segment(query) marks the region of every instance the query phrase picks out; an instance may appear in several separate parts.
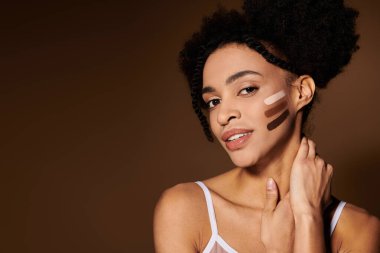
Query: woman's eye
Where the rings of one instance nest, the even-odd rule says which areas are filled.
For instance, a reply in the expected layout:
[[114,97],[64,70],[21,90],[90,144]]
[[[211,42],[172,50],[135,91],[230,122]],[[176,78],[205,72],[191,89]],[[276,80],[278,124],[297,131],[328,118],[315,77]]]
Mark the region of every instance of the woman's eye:
[[214,107],[218,104],[220,103],[219,99],[213,99],[209,101],[205,104],[207,104],[207,108],[209,108],[209,109]]
[[250,86],[252,87],[248,87],[241,90],[240,93],[241,94],[245,95],[253,92],[257,90],[257,88],[255,87]]

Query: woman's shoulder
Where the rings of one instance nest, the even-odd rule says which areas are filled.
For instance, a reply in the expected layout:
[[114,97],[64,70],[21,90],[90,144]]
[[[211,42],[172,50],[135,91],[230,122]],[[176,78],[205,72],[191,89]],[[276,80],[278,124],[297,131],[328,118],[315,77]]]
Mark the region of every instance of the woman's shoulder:
[[365,209],[350,203],[347,203],[344,208],[341,219],[342,219],[342,225],[349,231],[357,233],[361,230],[364,232],[366,230],[375,229],[379,229],[379,219],[375,216],[370,213]]
[[378,218],[370,213],[366,210],[351,203],[347,203],[344,208],[340,218],[339,223],[337,227],[337,234],[339,234],[342,240],[341,248],[353,251],[357,250],[361,252],[376,252],[379,248],[380,223]]
[[168,188],[163,191],[157,204],[170,204],[171,206],[175,205],[176,207],[181,209],[185,209],[190,206],[198,203],[203,195],[202,190],[195,182],[188,182],[184,183],[180,183]]
[[[170,250],[177,249],[176,252],[189,252],[184,249],[189,249],[193,248],[193,252],[198,252],[200,248],[202,248],[201,231],[204,231],[204,225],[208,223],[208,214],[206,202],[202,189],[195,182],[189,182],[187,183],[181,183],[164,190],[159,199],[156,205],[154,213],[154,234],[156,247],[162,249],[170,248]],[[212,232],[207,230],[210,234]]]
[[188,182],[186,183],[180,183],[164,190],[161,195],[158,201],[156,206],[156,210],[161,209],[164,211],[169,213],[172,217],[176,216],[180,216],[187,217],[192,213],[197,211],[202,205],[202,201],[205,202],[203,195],[202,189],[198,185],[193,182]]
[[[205,213],[205,209],[207,209],[204,193],[201,187],[194,182],[186,182],[177,184],[163,191],[159,200],[157,204],[156,209],[162,207],[170,207],[171,212],[177,212],[189,214],[200,213]],[[206,179],[202,181],[206,186],[209,191],[213,192],[213,188],[228,180],[232,171],[229,171],[211,178]]]

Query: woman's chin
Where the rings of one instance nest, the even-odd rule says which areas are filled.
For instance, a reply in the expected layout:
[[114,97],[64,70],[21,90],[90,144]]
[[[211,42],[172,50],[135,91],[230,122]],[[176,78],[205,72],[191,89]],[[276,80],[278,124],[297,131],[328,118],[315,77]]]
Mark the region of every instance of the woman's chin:
[[237,154],[239,153],[232,154],[230,153],[229,155],[231,160],[234,164],[235,166],[243,168],[254,166],[257,162],[257,156],[256,156],[253,154],[248,155],[246,154]]

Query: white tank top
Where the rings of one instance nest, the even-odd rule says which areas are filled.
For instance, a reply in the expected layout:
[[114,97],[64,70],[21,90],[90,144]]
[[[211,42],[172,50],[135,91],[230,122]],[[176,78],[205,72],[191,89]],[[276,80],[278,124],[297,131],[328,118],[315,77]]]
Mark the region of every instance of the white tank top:
[[[207,244],[206,248],[204,249],[203,253],[239,253],[225,242],[223,238],[219,235],[218,231],[213,204],[210,191],[202,181],[194,182],[199,185],[202,189],[204,193],[206,201],[211,228],[212,235],[210,239]],[[336,226],[346,202],[342,201],[341,200],[335,212],[331,221],[330,228],[330,236],[331,236]]]

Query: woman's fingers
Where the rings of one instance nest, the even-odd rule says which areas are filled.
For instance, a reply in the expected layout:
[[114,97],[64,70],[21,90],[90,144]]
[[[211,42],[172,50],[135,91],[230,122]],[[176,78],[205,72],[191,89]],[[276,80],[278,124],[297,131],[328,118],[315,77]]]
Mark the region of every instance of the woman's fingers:
[[317,155],[315,158],[315,163],[317,167],[318,168],[322,169],[326,168],[326,164],[325,162],[322,158]]
[[278,190],[277,186],[275,182],[272,178],[270,178],[267,180],[266,189],[266,200],[264,208],[264,216],[265,214],[267,215],[271,214],[275,209],[277,205],[278,199]]
[[267,179],[266,192],[266,198],[261,220],[261,230],[260,232],[261,240],[266,249],[266,252],[293,252],[293,246],[295,226],[294,216],[291,207],[289,199],[289,193],[279,202],[279,191],[276,182],[271,178]]
[[331,194],[332,182],[333,172],[333,168],[331,164],[327,164],[326,169],[329,176],[329,178],[326,190],[324,193],[323,200],[324,204],[324,208],[325,208],[330,204],[331,200]]
[[313,140],[308,139],[307,142],[308,140],[308,147],[309,145],[308,154],[308,158],[313,159],[315,158],[316,154],[316,146],[315,142],[311,141]]
[[302,141],[298,151],[292,168],[290,186],[290,201],[294,215],[313,212],[316,210],[320,210],[320,207],[324,207],[331,199],[331,186],[332,166],[327,164],[316,152],[316,143],[305,138]]
[[327,164],[327,170],[330,174],[332,179],[333,171],[333,166],[331,164]]
[[295,160],[301,160],[307,158],[309,151],[309,145],[307,140],[306,137],[303,137],[301,141],[301,143],[296,156]]

